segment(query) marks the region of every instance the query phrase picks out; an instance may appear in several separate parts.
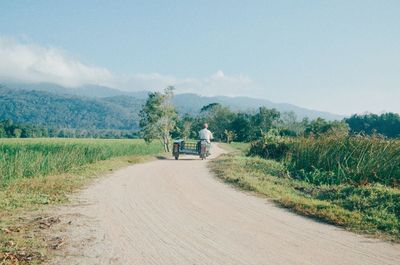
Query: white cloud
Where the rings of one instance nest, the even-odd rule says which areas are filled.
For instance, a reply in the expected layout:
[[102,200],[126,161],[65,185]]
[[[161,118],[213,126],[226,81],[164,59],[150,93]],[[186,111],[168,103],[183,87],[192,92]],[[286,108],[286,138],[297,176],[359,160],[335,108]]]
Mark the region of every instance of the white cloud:
[[209,77],[199,78],[180,78],[170,75],[163,75],[156,73],[124,75],[118,75],[105,68],[87,65],[65,54],[62,50],[50,47],[46,47],[35,44],[30,44],[18,42],[14,39],[0,37],[0,81],[10,81],[30,83],[39,83],[43,82],[52,83],[68,87],[78,87],[85,84],[93,84],[107,86],[131,91],[146,90],[161,90],[170,85],[176,86],[178,92],[192,92],[205,95],[243,95],[247,91],[255,87],[254,83],[249,77],[242,75],[225,75],[221,69]]
[[231,95],[229,96],[238,95],[242,95],[247,93],[252,89],[256,87],[255,83],[247,76],[240,74],[241,75],[229,76],[225,75],[223,71],[219,70],[209,78],[205,79],[202,85],[211,91],[210,92],[214,91],[218,93],[220,90],[224,91],[226,95]]
[[97,84],[105,83],[114,77],[111,72],[104,68],[88,66],[78,61],[68,57],[59,49],[44,47],[38,45],[18,43],[14,39],[4,38],[0,38],[0,79],[8,81],[14,81],[32,83],[48,82],[70,87],[76,87],[86,83]]

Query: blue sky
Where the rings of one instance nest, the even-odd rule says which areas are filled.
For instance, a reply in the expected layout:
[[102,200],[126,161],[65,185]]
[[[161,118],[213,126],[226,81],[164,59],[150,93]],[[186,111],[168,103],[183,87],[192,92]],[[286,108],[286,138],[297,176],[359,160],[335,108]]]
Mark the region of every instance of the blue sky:
[[84,83],[94,83],[116,87],[126,90],[161,89],[168,85],[175,85],[178,92],[193,92],[205,95],[244,95],[291,103],[305,107],[343,114],[388,111],[400,112],[400,1],[340,1],[336,0],[326,1],[301,0],[285,1],[43,1],[12,1],[2,0],[0,4],[0,79],[27,82],[54,82],[69,86],[78,86]]

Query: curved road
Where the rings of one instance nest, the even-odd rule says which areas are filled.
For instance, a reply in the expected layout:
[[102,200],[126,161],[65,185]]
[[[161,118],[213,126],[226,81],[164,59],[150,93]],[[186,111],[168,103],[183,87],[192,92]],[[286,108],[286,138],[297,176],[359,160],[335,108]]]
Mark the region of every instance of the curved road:
[[[220,182],[209,173],[206,161],[200,161],[195,157],[187,156],[178,161],[170,160],[159,160],[131,166],[118,171],[98,181],[85,190],[78,196],[76,205],[64,206],[59,209],[62,223],[73,222],[69,225],[65,224],[62,230],[67,237],[67,244],[50,263],[55,264],[227,264],[319,264],[363,265],[374,264],[400,264],[400,246],[367,238],[293,214],[284,209],[279,208],[267,200],[238,191]],[[223,151],[214,145],[213,153],[218,154]]]

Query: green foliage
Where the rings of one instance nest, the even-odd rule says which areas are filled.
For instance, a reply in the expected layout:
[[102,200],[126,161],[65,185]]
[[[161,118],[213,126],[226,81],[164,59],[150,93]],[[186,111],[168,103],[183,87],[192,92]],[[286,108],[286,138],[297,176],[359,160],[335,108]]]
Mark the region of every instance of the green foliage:
[[227,141],[226,137],[225,130],[229,130],[230,126],[235,114],[227,107],[225,107],[219,104],[210,104],[203,107],[203,111],[195,120],[193,124],[193,131],[196,132],[195,138],[197,138],[197,132],[202,129],[204,123],[208,123],[210,129],[213,133],[214,139],[218,141]]
[[232,112],[229,108],[216,103],[212,103],[203,107],[199,116],[193,118],[192,127],[191,131],[196,133],[191,136],[197,138],[197,133],[202,127],[203,123],[208,123],[210,129],[213,133],[215,140],[227,142],[238,141],[251,141],[261,136],[261,131],[267,131],[271,128],[273,128],[278,121],[280,114],[276,109],[268,109],[264,107],[259,108],[258,112],[253,114],[249,113],[238,113]]
[[277,122],[275,127],[277,128],[282,136],[289,136],[294,137],[302,135],[304,133],[306,125],[309,123],[308,119],[303,119],[302,121],[298,121],[297,118],[296,114],[293,112],[285,112],[281,113],[279,121]]
[[[353,185],[333,187],[322,189],[318,189],[314,194],[315,197],[322,200],[328,200],[350,211],[358,211],[365,214],[364,221],[367,222],[372,223],[377,229],[389,232],[400,232],[400,190],[389,188],[379,184],[374,185],[364,186],[351,186]],[[394,226],[393,224],[398,224]]]
[[225,128],[224,133],[226,143],[231,143],[233,140],[235,136],[235,133],[233,131],[227,130]]
[[232,121],[231,125],[231,129],[235,134],[235,140],[237,141],[244,142],[248,142],[256,138],[256,128],[253,123],[253,119],[251,114],[247,113],[243,113],[239,112],[240,113],[237,113]]
[[387,137],[392,138],[400,137],[400,115],[396,113],[386,113],[379,115],[374,114],[358,115],[353,115],[349,118],[345,119],[345,122],[349,125],[351,132],[356,134],[361,133],[365,134],[370,135],[377,133],[383,135]]
[[273,128],[273,127],[280,117],[280,112],[275,109],[269,109],[265,107],[260,107],[258,112],[254,117],[254,123],[257,124],[259,131],[263,131],[266,132]]
[[235,154],[245,155],[246,154],[249,152],[250,144],[251,143],[239,142],[233,142],[229,143],[220,143],[219,145],[224,149],[230,153]]
[[197,131],[194,131],[195,118],[187,114],[182,117],[177,119],[175,128],[172,132],[171,135],[174,139],[178,139],[178,138],[186,140],[191,139],[196,139],[197,137]]
[[174,106],[171,102],[171,100],[173,97],[173,93],[174,87],[167,87],[163,93],[156,92],[152,93],[149,93],[148,99],[140,112],[140,122],[141,132],[143,137],[145,141],[149,142],[154,139],[160,139],[163,144],[165,152],[169,152],[170,144],[171,133],[176,125],[177,113]]
[[284,161],[288,166],[293,177],[305,180],[311,183],[318,184],[332,184],[349,183],[357,185],[364,185],[368,183],[380,183],[387,185],[398,186],[400,183],[400,140],[389,140],[378,137],[349,136],[333,131],[329,134],[325,134],[319,137],[307,137],[289,138],[279,136],[276,131],[272,130],[267,133],[259,140],[252,143],[249,154],[277,160]]
[[280,160],[284,159],[287,153],[290,149],[292,143],[291,139],[280,136],[279,131],[275,129],[270,129],[267,133],[261,132],[263,134],[259,140],[252,143],[249,151],[249,155],[254,155],[263,157],[263,158]]
[[4,139],[0,141],[0,186],[4,186],[12,180],[23,178],[29,178],[67,172],[79,166],[92,163],[98,161],[109,159],[113,157],[131,155],[135,154],[139,155],[154,154],[160,152],[160,144],[154,144],[149,145],[141,140],[82,140],[44,139],[26,139],[22,140],[12,139]]
[[349,130],[347,124],[343,122],[333,121],[334,122],[329,122],[321,118],[317,118],[317,119],[313,121],[306,125],[304,133],[307,136],[311,135],[312,136],[318,136],[323,135],[329,133],[333,133],[338,134],[347,135]]
[[130,139],[139,138],[139,134],[135,131],[127,130],[105,129],[83,129],[61,128],[47,128],[42,126],[38,126],[14,123],[12,120],[8,119],[9,120],[0,121],[0,138],[41,138],[46,137],[69,138],[98,138],[117,139],[128,138]]
[[[304,135],[309,137],[299,137],[295,138],[281,137],[282,131],[278,134],[276,130],[271,130],[267,133],[262,132],[262,136],[256,141],[252,143],[249,154],[279,160],[284,160],[288,165],[291,172],[294,176],[315,184],[328,184],[351,183],[359,185],[363,185],[367,183],[381,183],[387,185],[391,185],[398,186],[400,182],[400,142],[395,140],[389,140],[379,137],[348,136],[349,132],[349,127],[347,123],[343,122],[329,122],[319,118],[319,119],[309,122],[304,119]],[[393,119],[393,115],[384,115]],[[284,128],[279,123],[277,127]],[[291,119],[292,125],[295,121]]]
[[210,104],[203,106],[200,110],[200,112],[206,112],[211,110],[216,107],[221,106],[221,104],[217,103],[210,103]]
[[396,140],[388,140],[377,137],[363,137],[359,136],[355,137],[348,136],[326,135],[325,137],[313,138],[299,138],[294,141],[287,158],[287,162],[294,175],[314,183],[324,183],[329,184],[350,183],[360,185],[364,185],[368,183],[379,183],[397,186],[400,184],[400,141]]
[[231,124],[230,129],[235,135],[235,140],[248,142],[254,140],[263,136],[263,132],[266,132],[273,128],[275,128],[279,121],[281,114],[275,109],[268,109],[264,107],[260,107],[258,111],[254,114],[248,113],[239,113],[235,114],[232,120]]

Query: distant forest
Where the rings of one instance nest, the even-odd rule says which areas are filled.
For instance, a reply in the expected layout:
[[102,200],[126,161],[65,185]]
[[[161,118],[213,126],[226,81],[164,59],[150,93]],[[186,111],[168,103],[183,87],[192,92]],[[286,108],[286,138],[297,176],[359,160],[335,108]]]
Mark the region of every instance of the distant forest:
[[[281,113],[274,109],[260,108],[258,113],[249,113],[233,112],[228,108],[215,103],[204,107],[201,113],[197,116],[184,115],[183,117],[178,118],[176,129],[171,133],[174,138],[182,137],[191,138],[195,138],[198,130],[201,126],[203,122],[208,122],[217,140],[226,141],[251,141],[257,139],[262,131],[266,132],[271,129],[277,129],[281,135],[288,136],[313,135],[319,135],[334,130],[346,131],[352,134],[379,135],[389,138],[396,138],[400,137],[400,115],[396,113],[386,113],[379,115],[374,114],[354,115],[341,121],[327,121],[321,118],[310,121],[306,119],[297,122],[294,113]],[[0,138],[24,138],[47,137],[74,138],[108,138],[112,139],[129,138],[140,138],[139,130],[95,129],[85,129],[63,128],[46,127],[41,125],[34,125],[15,123],[10,119],[0,121]]]
[[368,135],[375,134],[380,134],[385,136],[389,138],[395,138],[400,137],[400,118],[399,114],[395,113],[385,113],[380,115],[374,114],[358,115],[354,115],[349,118],[345,119],[346,122],[349,126],[351,133],[363,133]]
[[41,137],[62,138],[93,138],[116,139],[121,139],[125,138],[132,139],[139,138],[138,132],[133,130],[100,129],[84,129],[62,128],[48,128],[43,126],[15,123],[10,119],[0,121],[0,138],[37,138]]

